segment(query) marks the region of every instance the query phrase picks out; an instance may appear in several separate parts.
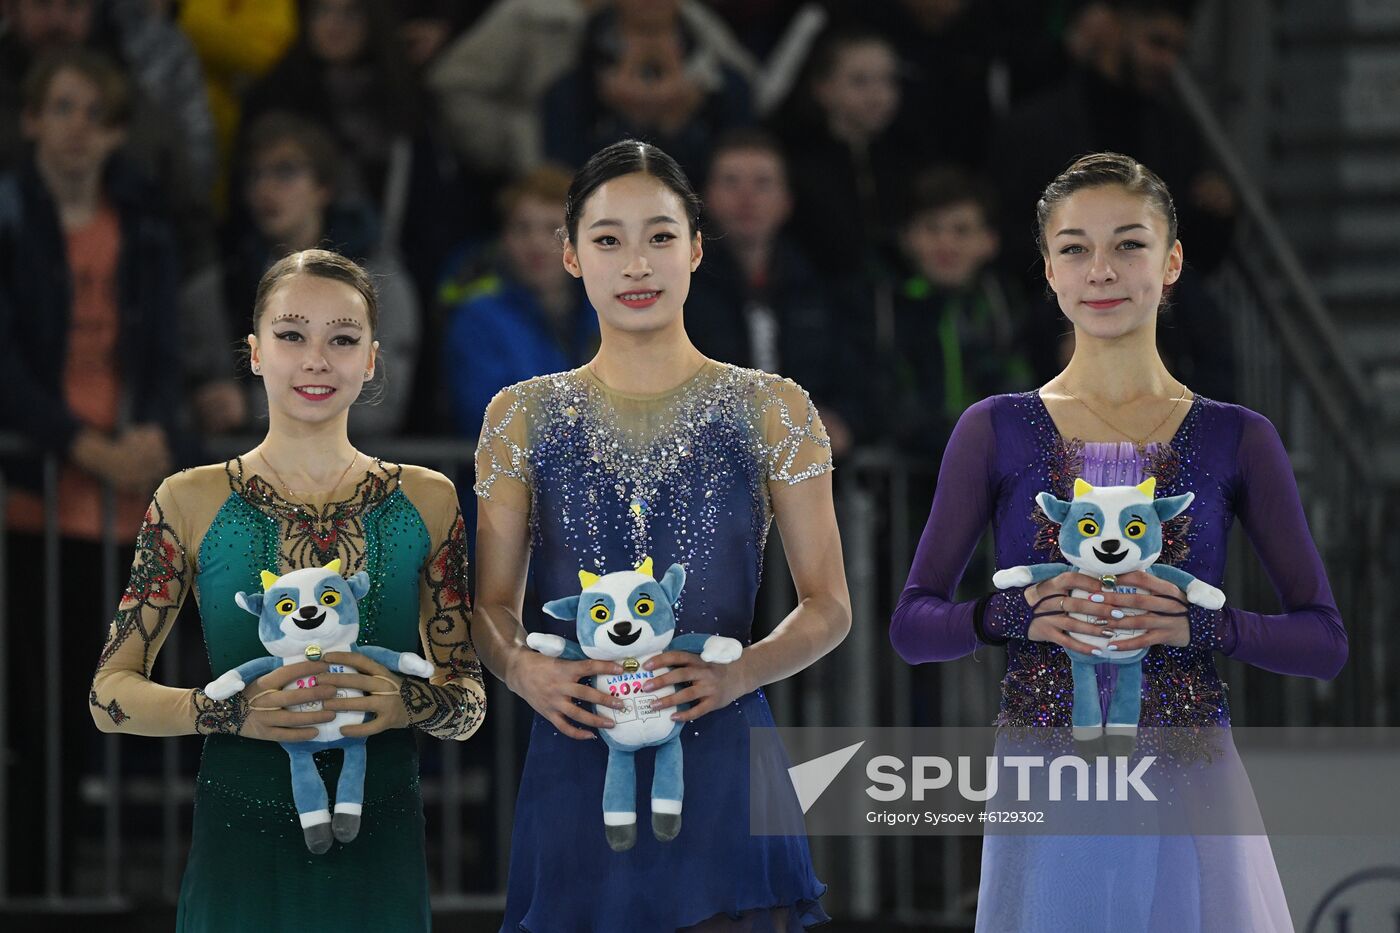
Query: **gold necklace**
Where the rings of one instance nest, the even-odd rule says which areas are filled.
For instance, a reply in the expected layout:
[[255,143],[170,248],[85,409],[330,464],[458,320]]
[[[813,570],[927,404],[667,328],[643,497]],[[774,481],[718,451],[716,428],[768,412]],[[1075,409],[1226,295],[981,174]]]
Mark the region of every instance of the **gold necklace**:
[[[287,494],[287,498],[295,504],[301,507],[304,511],[313,513],[318,510],[313,509],[303,500],[297,498],[295,492],[262,451],[258,450],[258,454],[264,461]],[[331,495],[340,486],[359,457],[359,451],[354,451],[351,458],[346,467],[334,484],[329,488]]]
[[1137,447],[1145,447],[1146,440],[1151,437],[1164,425],[1168,422],[1181,403],[1185,398],[1188,391],[1184,384],[1180,384],[1179,394],[1175,399],[1173,405],[1166,415],[1148,432],[1140,439],[1136,438],[1131,434],[1113,423],[1065,386],[1062,386],[1063,391],[1087,410],[1104,424],[1116,432],[1128,438]]

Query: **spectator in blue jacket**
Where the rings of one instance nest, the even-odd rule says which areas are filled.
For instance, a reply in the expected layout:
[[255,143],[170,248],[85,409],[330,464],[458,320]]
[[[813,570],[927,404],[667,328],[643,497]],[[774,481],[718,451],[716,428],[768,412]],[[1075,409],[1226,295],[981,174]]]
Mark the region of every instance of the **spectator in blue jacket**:
[[500,204],[503,225],[499,239],[484,258],[467,261],[465,270],[444,286],[440,297],[450,310],[443,343],[443,370],[454,424],[464,437],[477,437],[486,405],[500,388],[531,377],[566,370],[583,364],[597,350],[597,319],[581,288],[562,267],[559,234],[570,175],[557,167],[543,166],[503,191]]

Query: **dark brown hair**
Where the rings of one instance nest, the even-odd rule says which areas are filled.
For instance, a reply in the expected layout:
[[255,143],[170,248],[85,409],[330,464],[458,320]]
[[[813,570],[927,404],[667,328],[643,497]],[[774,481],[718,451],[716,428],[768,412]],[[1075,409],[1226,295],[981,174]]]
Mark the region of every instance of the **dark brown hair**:
[[563,167],[552,164],[544,164],[532,170],[505,188],[498,197],[497,204],[502,222],[506,222],[519,204],[527,200],[544,201],[557,206],[567,198],[571,182],[571,173]]
[[911,187],[908,208],[905,214],[905,224],[912,223],[923,215],[971,203],[981,212],[983,225],[992,227],[997,220],[998,202],[995,190],[986,180],[954,165],[933,166],[920,173]]
[[245,163],[250,166],[261,153],[283,142],[291,143],[301,150],[317,183],[335,192],[340,187],[342,162],[336,142],[328,131],[316,121],[288,111],[271,111],[257,118],[248,132],[245,144]]
[[379,312],[377,291],[370,275],[357,263],[337,253],[322,249],[308,249],[290,254],[272,265],[262,276],[257,289],[252,318],[253,333],[256,333],[267,304],[277,288],[285,282],[299,275],[306,275],[344,283],[356,290],[365,302],[370,333],[377,333]]
[[74,71],[97,86],[102,103],[104,123],[109,127],[126,127],[131,120],[131,96],[129,82],[122,70],[106,55],[83,47],[74,47],[59,50],[41,57],[26,74],[23,85],[23,101],[26,112],[36,114],[42,109],[51,86],[57,75],[64,71]]
[[1080,157],[1056,177],[1045,189],[1037,204],[1036,243],[1042,255],[1047,255],[1046,231],[1051,214],[1056,206],[1078,191],[1116,185],[1147,200],[1163,217],[1167,225],[1167,242],[1169,246],[1177,240],[1177,214],[1170,192],[1159,176],[1131,157],[1116,152],[1099,152]]

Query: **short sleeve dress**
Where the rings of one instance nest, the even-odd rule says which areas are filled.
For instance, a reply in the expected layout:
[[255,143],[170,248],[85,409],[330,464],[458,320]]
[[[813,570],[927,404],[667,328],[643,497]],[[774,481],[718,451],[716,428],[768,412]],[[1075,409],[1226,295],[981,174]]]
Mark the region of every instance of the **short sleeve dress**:
[[[677,610],[677,633],[721,634],[749,644],[766,537],[772,520],[769,485],[798,483],[831,470],[830,444],[807,394],[789,379],[707,360],[693,376],[671,391],[651,396],[624,395],[605,386],[588,367],[530,380],[503,390],[489,405],[477,457],[477,496],[529,514],[532,571],[541,600],[578,593],[580,569],[599,574],[634,568],[650,556],[658,571],[678,561],[688,576]],[[726,914],[753,930],[799,930],[826,920],[818,901],[825,889],[814,873],[805,837],[751,836],[749,829],[749,729],[775,724],[761,689],[688,724],[683,731],[685,822],[678,838],[664,844],[642,831],[634,849],[614,854],[605,841],[601,809],[607,750],[603,742],[564,737],[544,718],[535,716],[517,802],[504,930],[549,933],[622,929],[671,931]],[[637,785],[651,786],[653,750],[637,753]],[[573,625],[545,617],[542,631],[573,638]]]

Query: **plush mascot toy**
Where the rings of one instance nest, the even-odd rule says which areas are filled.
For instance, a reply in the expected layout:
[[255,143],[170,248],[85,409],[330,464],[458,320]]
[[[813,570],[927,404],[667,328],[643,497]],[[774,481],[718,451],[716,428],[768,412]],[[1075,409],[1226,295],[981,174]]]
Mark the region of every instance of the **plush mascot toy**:
[[[1004,569],[994,574],[993,583],[1000,589],[1035,584],[1072,569],[1100,578],[1106,588],[1135,593],[1135,588],[1116,585],[1116,576],[1142,570],[1182,589],[1190,603],[1214,610],[1225,604],[1224,592],[1175,567],[1155,564],[1163,548],[1162,524],[1185,511],[1195,497],[1193,493],[1155,500],[1155,479],[1151,478],[1139,485],[1094,487],[1082,479],[1075,479],[1072,501],[1063,501],[1044,491],[1036,497],[1040,509],[1059,526],[1058,548],[1069,563],[1048,563]],[[1104,619],[1071,612],[1076,619],[1105,626],[1102,636],[1069,632],[1072,638],[1099,648],[1103,659],[1066,650],[1073,664],[1074,697],[1072,722],[1074,739],[1086,742],[1104,734],[1104,721],[1094,666],[1106,662],[1119,667],[1107,713],[1108,735],[1135,737],[1141,704],[1141,663],[1147,649],[1119,653],[1115,643],[1144,633],[1142,629],[1108,626]],[[1088,598],[1088,592],[1074,588],[1073,598]],[[1125,616],[1140,615],[1144,610],[1122,609]]]
[[594,705],[597,714],[612,717],[617,726],[599,731],[609,750],[603,797],[603,818],[606,838],[613,851],[627,851],[636,843],[636,787],[634,753],[649,745],[657,748],[651,794],[652,830],[658,841],[671,841],[680,831],[683,793],[682,723],[672,721],[667,710],[654,708],[656,701],[675,692],[670,684],[649,693],[640,691],[643,684],[670,671],[664,666],[648,672],[641,667],[649,659],[669,649],[697,653],[708,663],[729,663],[741,657],[742,644],[735,639],[719,635],[691,634],[675,636],[675,608],[686,579],[682,565],[672,564],[659,582],[653,578],[653,563],[649,556],[636,569],[598,576],[582,570],[579,575],[583,593],[545,603],[544,612],[555,618],[576,623],[577,642],[547,633],[531,633],[526,637],[528,646],[545,655],[573,660],[591,659],[619,661],[625,672],[592,677],[595,688],[622,699],[624,710]]
[[[261,574],[263,594],[236,593],[236,604],[259,619],[257,634],[270,656],[253,659],[223,674],[204,688],[208,697],[220,701],[245,689],[246,684],[284,665],[317,659],[334,650],[358,652],[394,671],[426,677],[434,672],[431,664],[416,654],[357,644],[360,621],[357,602],[371,588],[367,573],[362,571],[347,579],[340,577],[340,560],[334,560],[324,567],[296,570],[280,577],[265,571]],[[366,712],[339,712],[333,721],[316,725],[318,736],[308,741],[280,743],[290,756],[294,800],[308,849],[317,855],[328,851],[333,838],[343,843],[353,840],[360,829],[366,759],[365,739],[341,736],[341,727],[365,722]],[[313,753],[334,748],[344,749],[344,760],[336,791],[334,817],[328,807],[327,791],[314,762]],[[315,686],[315,677],[307,677],[288,685],[289,690]],[[363,696],[362,691],[340,687],[336,697]],[[315,711],[321,708],[319,700],[293,707],[297,710]],[[342,665],[331,665],[330,672],[354,672]]]

